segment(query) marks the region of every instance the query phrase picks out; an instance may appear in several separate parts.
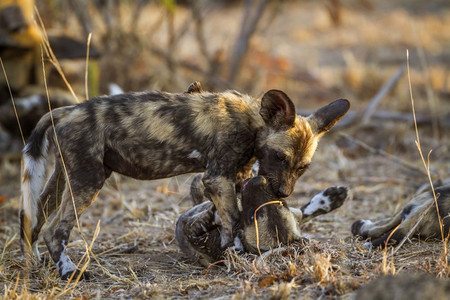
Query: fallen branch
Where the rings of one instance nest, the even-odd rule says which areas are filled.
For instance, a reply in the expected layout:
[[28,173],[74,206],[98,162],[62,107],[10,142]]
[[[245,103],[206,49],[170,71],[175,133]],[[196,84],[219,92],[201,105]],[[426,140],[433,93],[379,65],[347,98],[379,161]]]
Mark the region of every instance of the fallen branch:
[[243,59],[247,51],[250,40],[255,31],[259,21],[269,1],[267,0],[260,0],[253,14],[252,11],[253,1],[247,0],[245,6],[245,13],[244,13],[241,27],[240,32],[233,50],[230,61],[230,72],[228,78],[228,82],[234,83],[241,67]]
[[[426,173],[423,169],[419,167],[414,164],[402,159],[387,152],[381,149],[377,149],[370,146],[362,141],[355,138],[345,133],[341,132],[337,133],[350,141],[360,146],[366,150],[374,154],[381,155],[397,163],[414,171],[418,172],[422,174],[426,174]],[[433,174],[436,175],[438,174]]]
[[364,110],[362,114],[361,119],[362,124],[368,124],[378,105],[381,101],[386,95],[395,85],[402,76],[405,70],[405,66],[401,66],[398,70],[394,75],[395,76],[391,77],[389,81],[385,83],[375,96],[371,99],[365,110]]

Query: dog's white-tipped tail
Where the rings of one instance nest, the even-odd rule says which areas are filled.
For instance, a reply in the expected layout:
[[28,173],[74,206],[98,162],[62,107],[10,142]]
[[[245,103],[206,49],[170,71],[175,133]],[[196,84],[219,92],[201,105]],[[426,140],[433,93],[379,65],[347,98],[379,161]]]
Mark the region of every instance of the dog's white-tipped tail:
[[21,187],[21,203],[19,213],[21,232],[21,248],[26,258],[31,257],[32,249],[32,238],[33,230],[37,224],[38,206],[39,196],[45,183],[46,177],[46,170],[45,166],[47,153],[49,142],[46,134],[46,130],[45,126],[37,126],[23,152]]
[[[28,204],[29,200],[28,196],[25,204],[24,195],[24,190],[29,190],[29,179],[25,179],[24,167],[24,163],[22,159],[21,164],[21,170],[22,178],[21,187],[22,193],[20,199],[19,217],[20,223],[20,232],[21,236],[20,243],[21,249],[28,265],[32,255],[31,238],[32,235],[31,230],[32,225],[31,222],[31,205]],[[25,188],[25,181],[28,186]]]

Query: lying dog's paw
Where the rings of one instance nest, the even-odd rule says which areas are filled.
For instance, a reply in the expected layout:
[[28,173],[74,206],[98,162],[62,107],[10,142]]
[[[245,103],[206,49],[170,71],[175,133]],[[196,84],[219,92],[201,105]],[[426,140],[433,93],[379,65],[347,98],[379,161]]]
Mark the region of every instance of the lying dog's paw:
[[371,225],[373,223],[369,220],[357,220],[359,221],[355,221],[351,226],[351,231],[354,236],[356,236],[360,237],[364,239],[368,238],[368,233],[367,226]]
[[[71,281],[75,281],[79,277],[80,282],[82,280],[88,281],[90,278],[90,273],[86,272],[86,271],[82,273],[80,270],[74,270],[65,273],[61,275],[61,279],[63,280],[67,280],[71,279]],[[81,273],[81,275],[79,274]],[[73,277],[72,275],[73,273]]]
[[348,196],[348,188],[343,186],[336,186],[334,187],[330,187],[323,191],[323,195],[328,197],[330,205],[330,211],[335,209],[341,206],[347,198]]
[[337,186],[333,187],[330,187],[326,189],[312,198],[310,202],[301,208],[304,216],[317,216],[332,211],[341,206],[344,202],[348,195],[348,188],[341,186]]

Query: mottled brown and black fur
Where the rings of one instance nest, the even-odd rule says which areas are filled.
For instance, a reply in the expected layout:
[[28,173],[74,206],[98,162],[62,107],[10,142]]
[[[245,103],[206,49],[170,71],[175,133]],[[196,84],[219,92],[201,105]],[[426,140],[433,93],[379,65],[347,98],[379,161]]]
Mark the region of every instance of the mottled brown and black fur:
[[[318,194],[308,203],[302,206],[290,207],[285,200],[274,195],[265,177],[258,176],[245,181],[241,192],[240,221],[235,228],[236,234],[234,244],[235,250],[250,252],[256,254],[275,248],[281,245],[286,245],[301,238],[300,225],[319,215],[327,213],[341,206],[349,194],[346,187],[330,187]],[[177,222],[175,233],[180,249],[191,259],[205,266],[224,258],[224,250],[220,246],[220,233],[222,229],[221,222],[213,203],[209,200],[196,205],[181,215]],[[254,217],[256,213],[258,228],[259,252],[257,241],[256,227]],[[279,200],[283,205],[276,203],[263,206],[266,202]],[[197,193],[191,194],[195,204],[198,202]],[[198,181],[194,180],[192,185],[199,185]]]
[[[42,226],[47,218],[51,221],[42,233],[50,254],[63,278],[67,278],[76,270],[75,266],[65,254],[65,248],[76,219],[95,199],[107,178],[114,172],[139,179],[158,179],[191,172],[204,172],[202,181],[205,188],[205,196],[213,202],[222,220],[221,247],[225,248],[232,243],[233,227],[238,221],[239,215],[236,203],[236,190],[244,179],[249,177],[252,165],[257,158],[264,167],[260,170],[268,178],[275,193],[289,195],[297,178],[310,161],[320,137],[345,114],[349,107],[348,100],[337,100],[308,118],[297,116],[292,101],[282,91],[270,90],[260,99],[254,99],[234,91],[215,93],[205,92],[195,85],[185,93],[175,94],[155,91],[125,94],[95,98],[77,105],[56,109],[44,116],[37,125],[24,150],[24,166],[22,187],[23,203],[21,212],[23,245],[28,252],[32,244],[37,255],[37,239]],[[46,183],[45,173],[47,157],[51,152],[56,156],[54,172]]]
[[[402,211],[393,217],[389,217],[375,222],[368,220],[359,220],[354,222],[351,227],[351,230],[354,235],[366,239],[371,239],[365,244],[369,247],[372,246],[377,247],[381,246],[383,247],[388,243],[395,244],[400,242],[416,223],[424,212],[425,213],[423,218],[412,232],[411,236],[418,236],[422,239],[435,238],[442,238],[441,231],[433,196],[432,191],[425,191],[413,198],[402,210]],[[439,214],[443,221],[443,233],[445,238],[448,235],[450,226],[450,186],[443,186],[435,189],[436,192]]]

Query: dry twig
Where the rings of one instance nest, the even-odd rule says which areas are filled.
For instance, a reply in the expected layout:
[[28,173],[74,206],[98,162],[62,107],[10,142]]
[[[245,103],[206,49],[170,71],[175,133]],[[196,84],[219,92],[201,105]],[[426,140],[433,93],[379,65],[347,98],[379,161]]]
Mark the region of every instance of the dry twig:
[[366,108],[363,112],[361,117],[361,121],[363,125],[368,124],[377,107],[380,102],[386,95],[395,85],[402,76],[405,70],[405,66],[401,66],[398,70],[390,80],[386,82],[373,98],[370,101]]
[[248,49],[249,43],[252,36],[253,35],[265,9],[269,1],[270,0],[261,0],[256,4],[257,6],[253,13],[252,11],[253,3],[255,1],[247,0],[245,3],[245,10],[239,35],[236,41],[234,48],[232,52],[230,63],[230,70],[228,80],[231,84],[235,82],[243,61],[243,59]]

